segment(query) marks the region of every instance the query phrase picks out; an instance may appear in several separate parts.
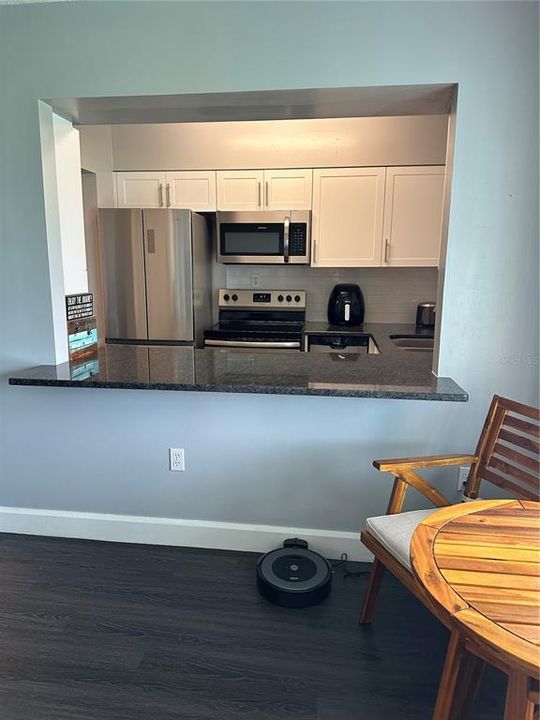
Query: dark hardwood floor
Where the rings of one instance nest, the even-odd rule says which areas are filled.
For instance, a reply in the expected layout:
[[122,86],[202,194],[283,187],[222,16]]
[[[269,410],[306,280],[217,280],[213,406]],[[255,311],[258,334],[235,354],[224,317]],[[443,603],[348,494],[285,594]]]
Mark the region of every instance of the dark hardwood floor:
[[[369,627],[358,627],[356,618],[367,577],[346,577],[337,569],[331,596],[322,605],[298,611],[270,605],[255,592],[255,555],[248,554],[9,535],[0,535],[0,720],[288,720],[430,720],[448,638],[446,630],[392,577],[384,581],[375,622]],[[475,709],[474,720],[498,720],[502,715],[505,678],[491,667],[485,674]]]

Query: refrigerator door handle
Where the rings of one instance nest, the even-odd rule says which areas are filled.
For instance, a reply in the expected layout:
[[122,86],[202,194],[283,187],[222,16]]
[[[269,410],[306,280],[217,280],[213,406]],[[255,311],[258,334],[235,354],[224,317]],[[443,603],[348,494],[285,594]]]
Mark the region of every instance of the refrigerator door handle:
[[147,253],[150,254],[155,254],[155,231],[152,229],[147,229]]

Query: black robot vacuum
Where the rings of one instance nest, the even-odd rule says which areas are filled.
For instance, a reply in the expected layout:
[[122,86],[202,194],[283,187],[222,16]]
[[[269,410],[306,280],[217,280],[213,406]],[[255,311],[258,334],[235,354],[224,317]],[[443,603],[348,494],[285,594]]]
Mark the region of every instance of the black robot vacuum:
[[301,608],[315,605],[327,597],[331,589],[332,573],[332,568],[328,560],[319,554],[309,549],[306,541],[296,538],[285,540],[283,547],[269,552],[260,558],[257,565],[257,587],[262,596],[271,602],[284,607]]

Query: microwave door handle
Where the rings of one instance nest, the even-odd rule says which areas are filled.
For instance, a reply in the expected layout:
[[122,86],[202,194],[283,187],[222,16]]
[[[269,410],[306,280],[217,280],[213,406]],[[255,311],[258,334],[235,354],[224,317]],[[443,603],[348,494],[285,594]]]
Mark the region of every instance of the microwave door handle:
[[289,264],[289,238],[290,218],[285,216],[284,225],[284,262]]

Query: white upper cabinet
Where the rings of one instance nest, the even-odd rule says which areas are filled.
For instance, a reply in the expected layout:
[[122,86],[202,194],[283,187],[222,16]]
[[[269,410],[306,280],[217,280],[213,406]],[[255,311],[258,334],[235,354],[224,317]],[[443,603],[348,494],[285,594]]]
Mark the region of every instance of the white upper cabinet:
[[312,182],[312,169],[285,170],[261,170],[217,171],[217,180],[218,209],[230,211],[239,210],[311,210]]
[[218,210],[238,211],[263,209],[264,205],[263,194],[264,170],[242,170],[240,171],[217,171],[217,204]]
[[185,208],[200,212],[280,210],[312,210],[312,266],[326,267],[438,266],[440,253],[445,166],[410,166],[398,167],[216,171],[116,172],[117,206],[121,208]]
[[384,218],[382,263],[386,266],[439,266],[445,166],[428,166],[426,167],[393,167],[387,169]]
[[117,196],[117,206],[120,208],[159,208],[165,206],[165,196],[166,174],[162,172],[116,172]]
[[368,267],[381,265],[381,242],[383,225],[385,168],[349,168],[345,169],[318,169],[313,171],[312,265],[323,267]]
[[216,211],[216,173],[212,171],[205,172],[193,171],[184,172],[116,172],[118,207],[133,208],[184,208],[196,211]]
[[264,197],[264,205],[266,210],[311,210],[312,204],[312,179],[313,171],[309,169],[287,170],[264,170],[264,177],[265,188]]
[[181,172],[166,172],[166,182],[165,205],[172,208],[185,208],[200,212],[210,212],[216,210],[216,173],[212,171],[205,172],[201,171],[185,171]]

